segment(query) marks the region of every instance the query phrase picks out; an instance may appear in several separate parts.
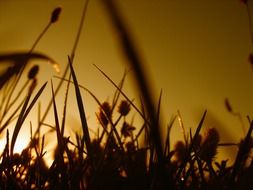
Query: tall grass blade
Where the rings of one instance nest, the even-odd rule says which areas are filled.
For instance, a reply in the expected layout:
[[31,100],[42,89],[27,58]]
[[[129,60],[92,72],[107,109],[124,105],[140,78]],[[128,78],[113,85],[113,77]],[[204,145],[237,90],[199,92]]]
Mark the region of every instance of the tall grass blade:
[[251,123],[247,133],[245,137],[241,143],[240,147],[239,145],[239,149],[237,153],[237,154],[233,167],[232,175],[232,180],[235,180],[236,176],[238,173],[241,167],[243,166],[248,155],[250,150],[251,147],[252,149],[252,139],[251,134],[253,130],[253,121],[251,121]]
[[207,111],[205,109],[205,111],[198,126],[192,139],[192,141],[189,148],[186,156],[184,161],[182,163],[178,170],[177,174],[176,175],[176,179],[178,179],[179,180],[181,173],[185,167],[187,163],[190,159],[190,157],[194,147],[194,145],[196,142],[199,134],[204,122],[206,115]]
[[144,115],[137,107],[128,97],[118,86],[105,72],[100,69],[97,65],[93,64],[98,70],[99,71],[100,71],[102,75],[104,75],[107,80],[118,90],[121,94],[131,105],[138,113],[147,123],[148,121]]
[[75,88],[76,98],[78,106],[79,111],[79,115],[81,120],[83,132],[83,136],[82,145],[85,141],[85,143],[87,150],[89,156],[90,148],[90,144],[91,142],[88,127],[87,123],[86,116],[82,99],[80,91],[77,80],[72,64],[70,57],[68,57],[70,69],[74,84]]
[[13,155],[14,146],[19,132],[21,128],[24,121],[28,115],[32,108],[43,91],[47,84],[47,81],[40,89],[35,96],[29,106],[28,105],[32,92],[33,91],[29,91],[29,92],[24,103],[19,115],[17,122],[14,129],[13,135],[11,141],[11,155]]
[[57,137],[58,147],[58,151],[56,157],[57,164],[59,168],[61,175],[61,188],[67,188],[68,186],[67,175],[65,167],[63,155],[64,151],[64,146],[63,137],[61,133],[60,128],[59,122],[57,109],[56,105],[54,92],[52,80],[51,81],[51,86],[52,96],[53,104],[54,116],[56,128]]
[[52,96],[53,104],[54,116],[56,128],[57,138],[58,146],[62,151],[63,142],[61,133],[60,128],[59,122],[57,109],[56,105],[54,92],[52,80],[51,82],[51,86]]
[[66,118],[67,106],[68,96],[70,83],[70,79],[71,75],[69,73],[69,78],[66,89],[65,93],[64,102],[63,115],[61,127],[61,133],[63,137],[64,134],[65,126]]

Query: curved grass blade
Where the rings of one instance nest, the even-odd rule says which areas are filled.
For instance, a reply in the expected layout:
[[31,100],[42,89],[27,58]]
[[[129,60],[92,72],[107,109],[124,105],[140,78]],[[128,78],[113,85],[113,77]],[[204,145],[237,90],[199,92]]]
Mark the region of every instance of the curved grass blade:
[[39,97],[43,91],[47,84],[47,81],[40,89],[35,96],[29,106],[28,105],[29,101],[31,97],[32,92],[30,90],[29,92],[24,103],[19,115],[17,122],[15,126],[11,141],[11,155],[13,155],[14,146],[19,132],[21,128],[24,121],[28,115],[32,108],[35,104]]
[[10,53],[0,54],[0,64],[10,63],[9,64],[7,67],[6,71],[0,74],[0,90],[6,82],[13,76],[18,74],[25,66],[31,60],[36,59],[43,60],[47,61],[52,64],[52,65],[57,72],[59,72],[59,64],[56,63],[53,59],[42,53],[34,52],[13,52],[15,53]]

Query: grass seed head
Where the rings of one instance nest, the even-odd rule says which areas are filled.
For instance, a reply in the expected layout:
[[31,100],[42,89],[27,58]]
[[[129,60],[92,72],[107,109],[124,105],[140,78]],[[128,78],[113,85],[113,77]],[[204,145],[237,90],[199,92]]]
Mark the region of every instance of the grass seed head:
[[54,9],[51,15],[51,19],[50,22],[53,23],[57,22],[59,18],[59,16],[61,12],[62,8],[61,10],[61,7],[58,7]]
[[109,122],[108,118],[109,119],[111,119],[112,115],[112,110],[110,104],[108,102],[104,102],[103,104],[102,102],[101,108],[100,106],[98,117],[99,115],[99,119],[105,127],[106,126],[107,126]]
[[136,128],[132,126],[126,122],[124,122],[121,129],[121,134],[125,137],[129,137],[133,134],[132,133],[135,129]]
[[39,69],[39,66],[37,65],[35,65],[29,70],[28,75],[28,79],[34,79],[38,73]]
[[212,161],[217,153],[217,149],[220,138],[218,131],[214,128],[209,128],[206,132],[205,136],[204,137],[203,142],[201,146],[200,154],[200,158],[205,161]]
[[185,144],[184,142],[180,140],[179,142],[178,140],[174,146],[175,155],[176,161],[180,163],[185,159],[186,153],[186,149],[187,149]]
[[130,109],[130,103],[129,105],[128,101],[124,100],[123,99],[118,107],[118,112],[123,116],[125,116],[129,113]]

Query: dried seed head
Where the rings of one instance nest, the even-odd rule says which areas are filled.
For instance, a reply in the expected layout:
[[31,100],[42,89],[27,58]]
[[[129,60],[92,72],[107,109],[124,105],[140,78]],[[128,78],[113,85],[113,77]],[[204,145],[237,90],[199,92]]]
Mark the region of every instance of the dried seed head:
[[61,12],[62,8],[61,10],[61,7],[58,7],[54,9],[51,15],[51,19],[50,22],[53,23],[57,22],[59,18],[59,16]]
[[132,126],[126,122],[124,122],[121,129],[121,133],[124,137],[128,137],[132,135],[132,133],[136,128]]
[[206,132],[203,142],[201,146],[200,154],[200,158],[205,161],[212,161],[215,156],[217,152],[217,149],[220,138],[218,131],[214,128],[209,128]]
[[228,112],[232,113],[233,111],[233,110],[229,101],[227,97],[225,100],[225,104],[226,108],[228,111]]
[[109,119],[111,119],[112,115],[112,112],[110,104],[108,102],[104,102],[101,106],[99,110],[99,112],[98,116],[101,123],[105,126],[107,126],[109,122],[108,118]]
[[29,70],[28,75],[28,79],[34,79],[38,73],[39,69],[39,66],[37,65],[35,65]]
[[176,161],[180,163],[185,159],[186,153],[186,146],[184,142],[182,141],[177,141],[175,145],[174,146],[175,155]]
[[118,108],[118,112],[123,116],[125,116],[129,113],[130,109],[130,103],[129,105],[128,101],[124,100],[122,100]]

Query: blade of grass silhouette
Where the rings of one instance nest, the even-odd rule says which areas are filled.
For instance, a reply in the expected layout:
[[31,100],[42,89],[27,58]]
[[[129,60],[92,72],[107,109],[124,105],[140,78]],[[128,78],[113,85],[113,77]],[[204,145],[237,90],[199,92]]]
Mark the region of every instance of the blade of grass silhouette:
[[24,89],[28,86],[29,82],[29,80],[26,80],[26,81],[23,85],[20,90],[17,94],[17,95],[11,103],[10,103],[13,92],[12,89],[13,89],[10,85],[10,88],[8,88],[8,84],[4,86],[6,87],[0,91],[4,92],[2,94],[2,98],[1,100],[2,104],[0,106],[1,117],[0,121],[0,125],[1,125],[1,121],[4,117],[8,111],[21,95],[24,91]]
[[4,64],[4,62],[8,62],[12,65],[23,64],[21,63],[26,63],[31,60],[37,60],[35,59],[44,60],[51,62],[52,65],[57,64],[55,60],[54,60],[48,56],[44,54],[39,52],[35,52],[31,53],[22,51],[17,51],[19,52],[16,52],[0,54],[0,64]]
[[94,64],[93,64],[98,70],[99,71],[101,72],[104,77],[105,75],[105,78],[109,80],[109,81],[121,94],[131,105],[139,114],[145,121],[149,123],[146,118],[143,114],[137,107],[128,97],[116,84],[112,79],[97,66]]
[[58,113],[56,105],[54,91],[53,87],[53,83],[51,79],[51,89],[53,104],[54,117],[55,121],[55,124],[56,128],[55,126],[57,137],[57,141],[59,146],[58,146],[61,150],[60,156],[63,152],[62,148],[63,146],[63,142],[61,133],[60,128],[58,116]]
[[15,126],[11,141],[11,155],[13,155],[13,152],[16,140],[19,132],[21,128],[24,121],[28,115],[32,108],[35,104],[39,97],[43,91],[47,84],[47,81],[40,89],[35,96],[29,106],[28,105],[29,101],[31,97],[32,91],[29,91],[29,92],[24,103],[19,115],[17,122]]
[[176,178],[179,182],[180,181],[180,177],[181,173],[185,167],[187,163],[190,159],[191,153],[192,153],[194,144],[196,144],[197,139],[204,122],[206,115],[207,111],[205,109],[205,111],[196,130],[194,135],[192,139],[192,141],[186,154],[186,156],[179,168],[177,173],[176,174]]
[[[121,150],[125,149],[123,147],[122,141],[121,143],[120,137],[116,129],[116,126],[119,121],[119,120],[122,116],[114,123],[113,122],[111,119],[112,118],[107,117],[107,115],[102,108],[103,108],[102,104],[92,92],[88,89],[83,86],[78,84],[78,87],[88,92],[89,94],[94,99],[101,109],[103,111],[104,115],[107,119],[111,125],[113,129],[114,133],[116,136],[118,142],[121,148]],[[54,76],[54,77],[68,82],[75,83],[67,79],[63,79],[57,76]],[[105,130],[105,128],[106,128],[101,121],[99,121]],[[133,105],[132,101],[131,100],[127,99],[130,101],[131,101],[130,104]],[[100,118],[97,115],[98,119]],[[118,89],[120,89],[119,86]]]
[[31,60],[37,59],[41,60],[45,60],[51,63],[58,73],[59,71],[59,65],[51,58],[41,53],[36,52],[32,53],[34,52],[14,52],[16,53],[12,53],[0,54],[0,63],[2,64],[7,61],[11,63],[11,64],[8,68],[4,73],[0,75],[0,90],[6,82],[12,77],[15,75],[18,75],[21,71],[28,63]]
[[[71,52],[71,56],[70,59],[72,63],[74,60],[76,49],[78,45],[81,34],[83,27],[85,19],[88,6],[89,2],[89,0],[86,0],[84,4],[82,13],[81,18],[79,25],[79,27],[76,35],[74,44]],[[51,99],[47,106],[45,111],[44,112],[43,117],[42,115],[41,119],[40,123],[43,123],[47,116],[52,105],[52,101]],[[54,94],[55,94],[56,97],[63,83],[63,81],[60,81],[55,90]],[[69,64],[67,64],[62,75],[62,78],[65,78],[69,70]]]
[[63,155],[64,151],[63,137],[61,133],[60,128],[59,122],[57,109],[56,105],[54,92],[52,80],[51,81],[51,88],[53,104],[54,116],[56,128],[57,139],[58,147],[58,151],[56,157],[58,167],[59,165],[60,172],[62,179],[62,187],[60,188],[64,189],[68,187],[67,181],[68,182],[66,174],[66,172]]
[[89,132],[87,123],[86,116],[82,99],[78,84],[76,76],[74,70],[72,66],[72,63],[70,57],[68,57],[70,69],[72,77],[74,84],[76,96],[77,104],[78,104],[79,114],[81,120],[83,132],[82,144],[85,143],[88,155],[89,157],[90,150],[90,146],[91,142]]
[[161,105],[162,93],[162,89],[161,89],[158,102],[157,109],[156,119],[157,117],[157,123],[159,123],[160,113]]
[[174,116],[174,118],[173,116],[167,127],[167,131],[165,143],[164,152],[165,158],[168,154],[169,156],[170,150],[170,132],[177,117],[178,116]]
[[62,116],[63,115],[61,127],[61,133],[63,137],[64,135],[65,125],[66,119],[67,105],[68,97],[70,82],[71,74],[69,74],[69,81],[67,82],[67,86],[66,88],[64,102],[63,112]]
[[5,128],[7,128],[10,123],[17,117],[18,117],[18,112],[21,108],[25,100],[25,98],[13,111],[8,117],[6,121],[1,125],[0,130],[0,134],[2,133]]
[[185,143],[187,144],[188,142],[187,141],[187,137],[185,128],[183,123],[183,119],[182,119],[180,111],[178,109],[177,114],[178,112],[178,118],[179,124],[182,130],[183,135]]
[[8,112],[8,111],[17,101],[24,91],[24,89],[28,86],[29,82],[29,80],[27,80],[23,86],[22,86],[20,90],[17,94],[15,98],[11,101],[11,96],[12,98],[11,94],[12,96],[13,92],[12,90],[11,92],[8,96],[7,101],[6,99],[6,104],[4,112],[3,116],[4,115]]
[[251,121],[251,123],[247,133],[241,144],[237,153],[237,155],[234,163],[232,172],[231,177],[233,182],[234,182],[237,175],[240,169],[244,164],[246,158],[245,158],[249,152],[252,147],[252,139],[251,135],[253,130],[253,121]]
[[122,92],[122,90],[125,80],[127,74],[127,70],[126,72],[125,70],[123,76],[121,80],[117,86],[118,86],[118,88],[117,87],[113,97],[112,104],[111,112],[113,113],[114,109],[117,104],[120,94],[121,94],[119,90],[117,89],[119,88]]
[[115,1],[111,0],[100,1],[105,5],[105,8],[112,21],[113,25],[116,29],[118,33],[121,47],[124,53],[126,58],[133,69],[137,85],[143,97],[145,103],[145,107],[148,112],[150,120],[151,125],[150,126],[150,140],[153,144],[155,146],[155,150],[157,155],[158,163],[158,172],[161,177],[162,185],[164,189],[170,185],[166,181],[165,167],[165,161],[163,157],[162,143],[159,124],[157,124],[157,120],[154,107],[153,101],[151,95],[149,86],[148,86],[146,77],[143,71],[143,64],[139,56],[132,40],[127,29],[126,24],[123,19],[116,7]]

